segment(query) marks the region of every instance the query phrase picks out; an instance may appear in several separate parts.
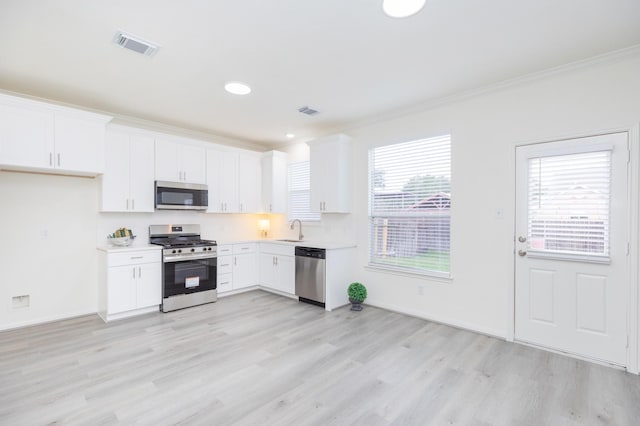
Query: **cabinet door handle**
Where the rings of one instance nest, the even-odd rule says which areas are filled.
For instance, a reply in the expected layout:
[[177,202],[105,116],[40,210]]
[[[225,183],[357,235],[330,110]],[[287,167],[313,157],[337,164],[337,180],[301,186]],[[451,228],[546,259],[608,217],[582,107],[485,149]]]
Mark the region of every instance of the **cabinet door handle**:
[[237,257],[234,257],[234,266],[238,265],[237,264]]
[[49,166],[53,166],[53,154],[51,151],[49,154]]
[[60,155],[58,152],[57,157],[57,164],[59,167],[61,162],[60,159]]
[[243,203],[240,203],[240,212],[244,211],[243,210]]
[[126,210],[129,210],[129,199],[127,199],[126,202]]
[[275,260],[276,267],[278,264],[278,258],[276,255]]
[[132,278],[135,279],[135,274],[136,276],[135,271],[136,268],[134,267],[132,268],[133,272]]
[[272,265],[275,265],[275,256],[272,256]]
[[138,270],[138,277],[141,278],[141,268],[139,265]]
[[186,181],[187,179],[186,175],[187,177],[186,171],[183,171],[183,180]]
[[134,256],[130,257],[130,259],[141,259],[144,257],[142,256]]
[[322,202],[320,202],[319,209],[321,212],[322,210]]
[[131,210],[135,210],[135,201],[133,198],[131,201]]
[[272,212],[272,204],[269,204],[269,212]]

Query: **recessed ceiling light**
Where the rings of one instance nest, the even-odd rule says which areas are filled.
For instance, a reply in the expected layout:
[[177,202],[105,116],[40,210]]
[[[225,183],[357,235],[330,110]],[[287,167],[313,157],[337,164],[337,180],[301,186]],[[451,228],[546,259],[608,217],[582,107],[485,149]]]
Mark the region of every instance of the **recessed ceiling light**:
[[291,133],[287,133],[285,136],[290,139],[294,138],[295,136],[295,134]]
[[401,18],[408,17],[417,13],[423,8],[425,4],[425,0],[383,0],[383,11],[389,16],[395,18]]
[[251,88],[247,85],[243,83],[239,82],[227,82],[224,87],[227,92],[237,95],[245,95],[251,93]]

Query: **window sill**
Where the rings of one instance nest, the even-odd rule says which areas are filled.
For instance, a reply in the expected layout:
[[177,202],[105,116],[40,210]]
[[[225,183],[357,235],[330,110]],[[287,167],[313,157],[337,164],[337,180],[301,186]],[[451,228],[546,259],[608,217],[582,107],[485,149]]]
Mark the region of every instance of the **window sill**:
[[414,271],[402,268],[397,268],[386,266],[382,266],[375,264],[367,264],[365,269],[375,272],[384,273],[414,278],[418,278],[427,279],[444,283],[451,283],[453,279],[451,273],[430,271],[420,271],[416,270]]

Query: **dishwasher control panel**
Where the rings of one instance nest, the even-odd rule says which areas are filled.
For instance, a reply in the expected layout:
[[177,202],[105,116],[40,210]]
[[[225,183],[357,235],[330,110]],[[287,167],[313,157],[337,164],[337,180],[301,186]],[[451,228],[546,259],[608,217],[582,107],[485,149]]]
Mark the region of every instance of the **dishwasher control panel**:
[[295,256],[299,256],[310,257],[320,259],[326,259],[326,250],[319,248],[303,247],[295,246]]

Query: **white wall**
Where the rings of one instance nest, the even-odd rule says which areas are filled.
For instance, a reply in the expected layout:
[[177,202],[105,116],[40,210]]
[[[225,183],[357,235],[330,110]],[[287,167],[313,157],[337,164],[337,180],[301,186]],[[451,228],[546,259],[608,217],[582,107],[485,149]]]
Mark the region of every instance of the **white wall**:
[[[197,223],[201,225],[203,237],[224,242],[259,239],[257,220],[264,215],[236,214],[212,214],[197,212],[166,211],[136,214],[98,212],[100,191],[98,179],[0,171],[0,221],[2,225],[0,251],[0,330],[97,312],[97,245],[107,245],[106,235],[121,227],[132,229],[137,238],[135,244],[148,244],[148,225],[153,224],[182,223]],[[12,309],[12,297],[30,295],[30,304],[28,308]],[[277,222],[278,215],[271,215]]]
[[[508,314],[513,302],[508,299],[509,289],[513,284],[514,174],[514,156],[516,144],[544,141],[599,132],[612,129],[631,129],[640,119],[640,55],[631,56],[547,76],[541,79],[515,85],[472,98],[348,131],[354,139],[355,177],[355,218],[359,251],[358,278],[369,287],[369,303],[499,336],[506,336],[509,329]],[[367,151],[372,147],[390,143],[440,135],[445,133],[452,134],[452,281],[446,281],[381,273],[366,268],[368,239],[367,214]],[[505,214],[502,218],[495,217],[498,208]],[[419,295],[418,286],[424,286],[424,295]]]
[[[57,319],[61,317],[80,315],[96,311],[97,283],[96,269],[97,264],[95,231],[98,219],[96,189],[96,180],[85,178],[8,172],[0,172],[0,241],[0,329]],[[30,304],[28,308],[12,309],[12,296],[30,295]]]

